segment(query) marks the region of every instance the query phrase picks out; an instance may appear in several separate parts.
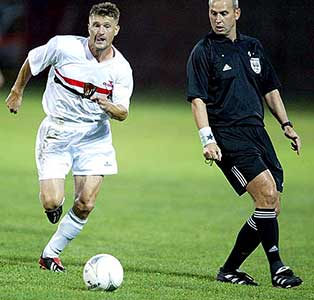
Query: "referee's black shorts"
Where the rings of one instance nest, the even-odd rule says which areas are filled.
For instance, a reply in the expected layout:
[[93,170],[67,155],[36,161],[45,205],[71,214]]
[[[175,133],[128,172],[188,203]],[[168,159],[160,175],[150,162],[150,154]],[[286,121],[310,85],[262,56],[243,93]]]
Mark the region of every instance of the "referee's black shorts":
[[283,187],[283,171],[280,163],[276,155],[274,148],[266,131],[263,126],[239,126],[237,127],[218,127],[212,128],[216,141],[222,152],[222,160],[216,162],[236,192],[240,195],[246,192],[246,187],[249,182],[262,172],[267,169],[270,171],[275,181],[278,191],[282,193]]

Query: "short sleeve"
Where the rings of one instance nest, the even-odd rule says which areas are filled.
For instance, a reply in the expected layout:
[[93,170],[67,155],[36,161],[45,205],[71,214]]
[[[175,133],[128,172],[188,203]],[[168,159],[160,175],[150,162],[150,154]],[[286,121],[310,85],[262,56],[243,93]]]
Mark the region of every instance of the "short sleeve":
[[210,74],[209,73],[209,68],[208,49],[204,47],[203,43],[198,43],[194,48],[191,53],[187,63],[187,100],[191,102],[194,98],[200,98],[206,103],[209,97],[208,93],[209,81]]
[[115,104],[119,104],[126,108],[128,111],[133,88],[133,79],[132,70],[130,66],[126,66],[128,67],[125,67],[123,72],[119,72],[119,76],[116,80],[114,84],[114,86],[112,98],[112,102]]
[[56,63],[57,59],[58,48],[57,45],[57,37],[53,37],[55,38],[50,39],[47,44],[38,47],[31,50],[28,54],[28,58],[32,75],[34,76],[41,72],[42,71],[47,67]]
[[281,84],[279,79],[276,73],[274,68],[266,54],[264,49],[260,42],[258,40],[258,46],[263,55],[263,56],[262,76],[261,81],[260,88],[263,95],[265,95],[270,92],[281,87]]

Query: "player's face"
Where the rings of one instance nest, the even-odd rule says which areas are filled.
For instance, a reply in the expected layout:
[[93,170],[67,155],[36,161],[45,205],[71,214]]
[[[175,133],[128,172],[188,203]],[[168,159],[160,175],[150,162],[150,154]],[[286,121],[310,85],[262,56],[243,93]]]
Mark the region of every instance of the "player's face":
[[88,29],[89,33],[90,41],[90,45],[95,48],[96,51],[108,49],[112,44],[114,37],[118,34],[119,30],[119,26],[114,18],[107,16],[92,15],[89,19]]
[[241,13],[240,8],[236,9],[233,8],[233,0],[213,0],[209,8],[209,17],[212,28],[215,33],[219,35],[223,35],[234,40],[236,37],[236,22],[239,18]]

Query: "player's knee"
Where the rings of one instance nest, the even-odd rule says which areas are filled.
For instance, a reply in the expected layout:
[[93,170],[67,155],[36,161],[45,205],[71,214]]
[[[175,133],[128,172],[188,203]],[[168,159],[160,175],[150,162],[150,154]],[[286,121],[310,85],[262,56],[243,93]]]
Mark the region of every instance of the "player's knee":
[[265,189],[262,193],[262,202],[263,207],[268,208],[276,208],[277,205],[279,200],[279,195],[277,190],[273,188],[267,188],[269,189]]
[[45,193],[41,192],[40,195],[40,199],[43,206],[45,210],[53,210],[57,208],[62,204],[64,196],[57,193]]
[[87,217],[90,212],[94,209],[94,199],[81,197],[78,197],[75,202],[75,206],[77,210],[80,214],[83,217]]

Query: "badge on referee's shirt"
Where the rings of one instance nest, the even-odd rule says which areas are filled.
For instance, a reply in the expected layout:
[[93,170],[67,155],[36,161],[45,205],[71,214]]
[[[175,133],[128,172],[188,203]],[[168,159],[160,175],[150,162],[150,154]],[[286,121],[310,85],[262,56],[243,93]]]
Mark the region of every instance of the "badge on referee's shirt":
[[260,59],[258,58],[250,58],[250,62],[252,70],[257,74],[260,74],[261,72],[261,68]]

